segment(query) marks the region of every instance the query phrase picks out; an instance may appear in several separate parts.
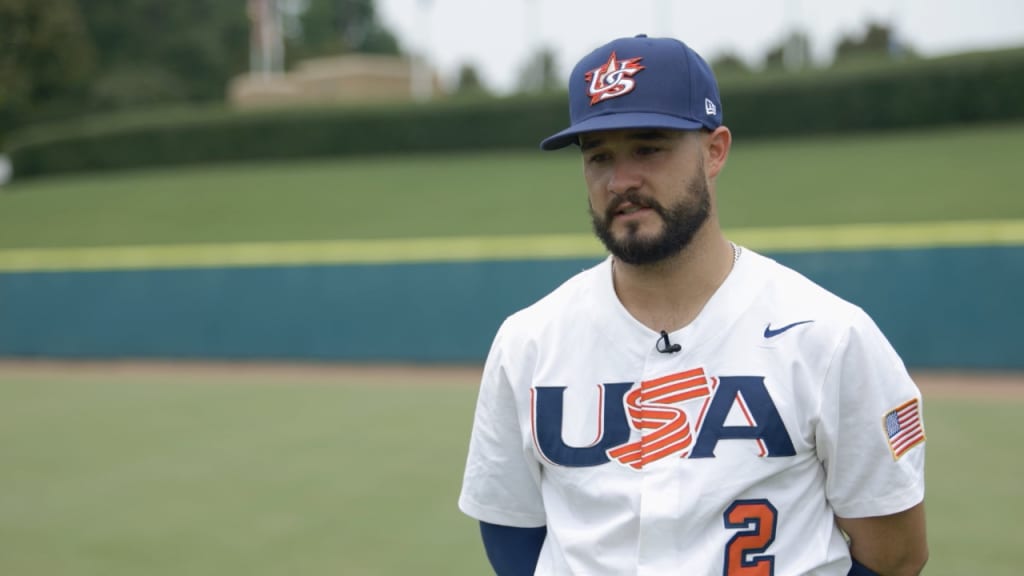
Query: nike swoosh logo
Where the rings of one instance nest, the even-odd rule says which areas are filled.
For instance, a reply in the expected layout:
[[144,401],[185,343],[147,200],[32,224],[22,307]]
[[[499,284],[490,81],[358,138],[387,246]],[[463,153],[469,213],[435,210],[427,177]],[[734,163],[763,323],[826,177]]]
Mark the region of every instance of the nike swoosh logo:
[[797,326],[813,322],[813,320],[806,320],[793,323],[774,330],[771,327],[770,322],[766,327],[763,334],[764,338],[768,339],[779,335]]

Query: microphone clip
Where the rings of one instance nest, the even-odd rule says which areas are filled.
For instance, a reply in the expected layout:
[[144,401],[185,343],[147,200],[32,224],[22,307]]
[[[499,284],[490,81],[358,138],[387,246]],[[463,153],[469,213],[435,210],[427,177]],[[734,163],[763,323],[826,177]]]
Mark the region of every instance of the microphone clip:
[[656,344],[656,348],[660,353],[669,354],[679,352],[682,350],[682,346],[678,343],[672,344],[669,339],[669,334],[663,330],[660,333],[661,335]]

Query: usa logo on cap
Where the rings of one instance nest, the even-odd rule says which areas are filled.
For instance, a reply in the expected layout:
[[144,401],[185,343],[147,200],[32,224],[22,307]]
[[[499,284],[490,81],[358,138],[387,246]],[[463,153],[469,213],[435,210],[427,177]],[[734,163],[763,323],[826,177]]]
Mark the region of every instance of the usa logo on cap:
[[639,64],[643,57],[633,58],[619,61],[614,50],[610,56],[608,61],[601,66],[588,72],[585,77],[589,85],[588,95],[592,98],[590,102],[592,106],[604,100],[625,95],[632,91],[635,87],[636,81],[631,77],[646,68]]

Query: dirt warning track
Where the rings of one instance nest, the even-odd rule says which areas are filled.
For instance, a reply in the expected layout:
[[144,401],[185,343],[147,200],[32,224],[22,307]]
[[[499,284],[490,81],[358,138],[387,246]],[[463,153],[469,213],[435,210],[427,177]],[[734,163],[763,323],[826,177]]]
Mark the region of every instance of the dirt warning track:
[[[269,362],[221,362],[127,361],[0,360],[0,378],[25,377],[49,377],[95,379],[99,378],[172,379],[180,378],[184,380],[311,382],[339,383],[423,385],[476,387],[483,367],[479,365],[301,363]],[[913,371],[912,375],[926,398],[963,398],[1024,400],[1024,373],[957,372],[947,371]]]

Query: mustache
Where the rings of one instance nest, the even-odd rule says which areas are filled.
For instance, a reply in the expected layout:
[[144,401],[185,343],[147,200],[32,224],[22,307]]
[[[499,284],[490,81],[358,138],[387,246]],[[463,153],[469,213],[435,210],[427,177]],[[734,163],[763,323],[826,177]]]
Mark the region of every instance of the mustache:
[[623,204],[628,203],[638,207],[651,209],[661,215],[665,213],[664,207],[656,200],[644,197],[634,190],[628,190],[620,194],[615,196],[606,209],[605,217],[607,222],[613,219]]

